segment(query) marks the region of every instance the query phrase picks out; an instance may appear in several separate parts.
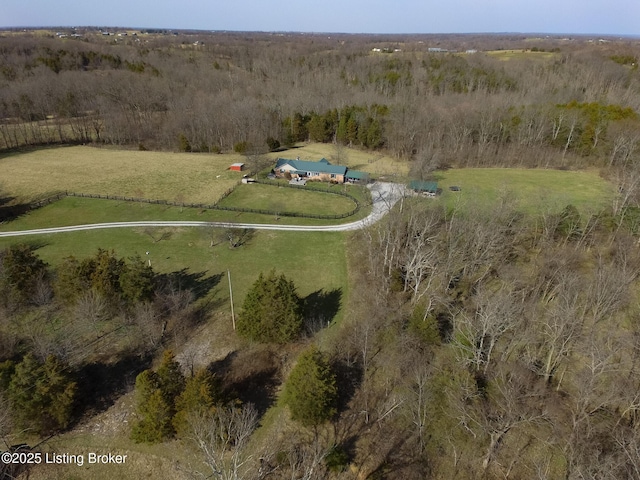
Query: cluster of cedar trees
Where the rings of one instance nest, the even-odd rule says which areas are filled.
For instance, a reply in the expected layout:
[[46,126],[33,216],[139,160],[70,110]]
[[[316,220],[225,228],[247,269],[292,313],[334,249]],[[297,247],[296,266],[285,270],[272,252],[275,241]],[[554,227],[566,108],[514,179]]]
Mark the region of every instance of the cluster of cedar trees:
[[138,257],[127,259],[117,258],[112,251],[99,250],[94,256],[81,260],[69,256],[55,271],[41,260],[31,246],[16,244],[0,252],[0,307],[1,319],[0,342],[2,346],[0,369],[0,395],[4,408],[11,411],[11,419],[15,428],[29,429],[42,434],[66,428],[78,412],[76,371],[88,360],[85,345],[91,342],[106,328],[115,328],[116,317],[134,316],[137,308],[151,301],[154,294],[154,274],[151,268]]
[[[162,441],[177,435],[183,438],[191,438],[202,423],[218,417],[220,409],[233,405],[234,399],[225,399],[212,374],[205,369],[185,379],[180,366],[171,352],[165,352],[162,362],[157,370],[149,369],[138,375],[136,383],[137,412],[139,419],[133,427],[132,437],[135,441],[153,443]],[[256,342],[284,344],[298,339],[303,327],[302,305],[293,282],[272,271],[266,275],[261,273],[247,295],[237,323],[238,334]],[[338,395],[335,375],[325,355],[312,346],[300,356],[285,385],[283,396],[284,402],[290,407],[292,418],[305,426],[316,427],[331,419],[336,413]]]
[[[17,322],[34,314],[33,309],[60,302],[61,308],[77,306],[90,291],[92,308],[80,312],[83,317],[94,315],[94,329],[110,318],[104,311],[119,310],[124,316],[151,301],[156,289],[154,271],[139,258],[122,259],[105,250],[99,250],[94,256],[81,260],[69,256],[54,272],[38,257],[31,247],[19,244],[0,251],[0,284],[2,313]],[[42,434],[67,428],[77,412],[77,380],[74,373],[83,360],[69,355],[61,356],[51,352],[38,352],[24,337],[11,344],[7,343],[11,322],[5,320],[2,331],[3,343],[12,346],[3,352],[4,361],[0,365],[0,397],[3,407],[9,409],[14,427],[31,429]],[[166,352],[157,370],[145,370],[136,379],[137,410],[139,418],[132,430],[132,438],[137,441],[158,442],[178,434],[183,436],[190,432],[190,421],[213,414],[226,403],[212,374],[204,369],[186,379],[171,352]],[[292,281],[272,271],[266,275],[261,274],[246,297],[243,311],[238,320],[238,333],[254,341],[283,344],[299,338],[303,325],[302,305]],[[318,425],[334,416],[337,396],[335,377],[324,356],[314,348],[302,356],[286,387],[285,397],[292,410],[292,416],[306,425]]]
[[[283,275],[276,275],[275,270],[266,275],[261,273],[246,296],[237,324],[238,334],[255,341],[283,344],[295,340],[300,336],[304,322],[301,301],[296,292],[295,285]],[[329,420],[335,415],[338,396],[335,374],[332,370],[325,355],[313,346],[300,356],[285,385],[283,400],[290,408],[293,419],[307,426],[317,426]]]
[[[193,47],[190,38],[148,38],[111,43],[89,35],[80,41],[24,36],[0,38],[0,140],[5,148],[51,143],[96,142],[140,148],[211,152],[232,151],[257,152],[303,141],[330,142],[375,150],[383,149],[398,157],[443,165],[555,165],[566,162],[595,165],[625,160],[628,150],[636,146],[640,87],[636,50],[626,42],[601,45],[584,42],[562,43],[551,40],[530,54],[523,51],[532,45],[509,37],[497,37],[483,42],[518,50],[507,62],[481,52],[474,54],[428,53],[429,38],[402,38],[402,52],[372,54],[371,49],[384,39],[363,37],[338,40],[315,36],[302,39],[287,36],[212,34],[201,46]],[[460,51],[469,47],[458,39],[443,39],[441,45]],[[541,49],[551,52],[545,59],[538,56]]]

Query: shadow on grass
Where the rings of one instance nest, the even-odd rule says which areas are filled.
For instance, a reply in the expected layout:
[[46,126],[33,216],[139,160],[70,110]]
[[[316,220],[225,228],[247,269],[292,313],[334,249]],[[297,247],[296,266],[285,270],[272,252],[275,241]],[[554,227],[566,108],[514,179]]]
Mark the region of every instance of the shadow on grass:
[[0,197],[0,222],[9,221],[13,220],[25,214],[32,209],[30,205],[21,203],[15,203],[16,198],[8,196],[6,197]]
[[131,354],[113,363],[109,364],[101,363],[90,363],[82,366],[77,373],[77,385],[78,389],[77,400],[77,413],[74,417],[79,420],[89,414],[93,415],[106,410],[114,404],[117,399],[131,389],[135,384],[136,375],[151,367],[151,356],[142,356]]
[[310,335],[329,325],[334,319],[341,307],[342,293],[342,289],[338,288],[329,291],[319,290],[310,294],[303,299],[303,309],[305,321],[305,328]]
[[215,274],[207,277],[207,271],[197,272],[191,272],[186,268],[177,271],[156,275],[156,281],[157,288],[161,291],[173,291],[190,290],[194,295],[195,299],[199,299],[207,296],[214,287],[219,284],[224,275],[223,273]]
[[276,352],[272,351],[269,346],[260,346],[246,351],[235,351],[228,354],[224,359],[214,362],[209,366],[209,370],[219,379],[222,386],[222,393],[225,400],[230,401],[240,400],[243,404],[252,403],[261,417],[274,402],[277,389],[280,383],[279,360]]

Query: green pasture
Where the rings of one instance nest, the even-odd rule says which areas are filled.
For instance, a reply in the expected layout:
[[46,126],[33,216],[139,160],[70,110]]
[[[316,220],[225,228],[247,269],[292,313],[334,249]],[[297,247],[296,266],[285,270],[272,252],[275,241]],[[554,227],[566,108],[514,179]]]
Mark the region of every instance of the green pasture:
[[[230,211],[203,209],[111,200],[74,197],[65,197],[60,200],[38,209],[33,210],[10,222],[0,224],[0,231],[24,230],[98,223],[134,221],[188,221],[278,224],[287,225],[325,225],[347,223],[360,219],[367,215],[370,211],[366,198],[360,198],[362,207],[355,215],[340,219],[318,219],[299,217],[290,217]],[[306,201],[292,205],[288,211],[300,212],[304,209],[316,213],[325,213],[329,210],[335,210],[343,213],[353,210],[353,201],[342,196],[287,189],[285,195],[293,191],[304,199],[306,195],[320,195],[322,203],[315,205]],[[362,194],[358,189],[352,189],[349,193]],[[274,187],[264,187],[271,188],[275,192],[286,190]],[[224,202],[229,206],[235,206],[236,202]]]
[[[253,231],[242,246],[231,249],[227,241],[210,228],[185,227],[181,228],[124,228],[62,233],[24,237],[0,238],[0,250],[17,243],[25,243],[35,246],[38,256],[51,265],[56,266],[66,257],[72,255],[79,259],[95,254],[98,248],[113,249],[119,257],[128,257],[134,255],[150,260],[155,271],[165,273],[183,270],[203,278],[226,273],[229,268],[232,276],[235,298],[240,306],[247,290],[261,272],[274,268],[294,280],[300,294],[304,296],[321,289],[341,289],[344,295],[347,283],[345,248],[345,234],[337,232],[299,232]],[[216,297],[228,299],[228,287],[225,280],[216,286]],[[211,247],[212,234],[216,245]]]
[[[614,186],[593,171],[569,171],[534,169],[464,168],[436,172],[434,177],[438,182],[438,187],[442,189],[441,200],[451,206],[456,205],[484,204],[489,206],[500,199],[508,199],[525,212],[534,213],[542,211],[559,211],[567,205],[572,204],[584,213],[599,211],[610,204],[615,194]],[[457,192],[450,191],[449,186],[459,186],[461,190]]]
[[[29,200],[47,193],[57,191],[70,191],[79,193],[126,196],[194,203],[215,203],[223,193],[238,183],[244,173],[228,170],[231,163],[247,161],[246,157],[238,154],[204,154],[123,150],[85,146],[43,148],[22,152],[0,153],[0,183],[1,193],[23,200]],[[366,171],[375,176],[407,176],[408,164],[377,153],[344,148],[341,152],[341,162],[353,169]],[[302,146],[268,155],[274,160],[279,157],[319,160],[324,157],[336,164],[337,148],[332,144],[302,144]]]
[[231,194],[220,202],[219,206],[269,210],[277,212],[288,212],[310,214],[338,215],[352,212],[356,206],[355,202],[349,198],[344,196],[312,190],[307,190],[273,186],[260,184],[241,184]]

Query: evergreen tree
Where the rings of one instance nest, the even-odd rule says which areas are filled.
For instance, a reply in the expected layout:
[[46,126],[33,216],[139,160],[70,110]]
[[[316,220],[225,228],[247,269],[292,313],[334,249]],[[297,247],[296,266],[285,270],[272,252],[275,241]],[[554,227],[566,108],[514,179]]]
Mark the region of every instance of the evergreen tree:
[[164,399],[160,390],[156,388],[141,406],[139,404],[138,413],[142,418],[133,426],[132,433],[132,439],[137,442],[152,443],[158,443],[170,437],[174,432],[171,421],[171,408]]
[[81,271],[81,264],[75,257],[71,256],[64,259],[62,263],[56,268],[56,273],[54,286],[56,295],[62,299],[65,303],[70,304],[74,302],[79,296],[83,292],[90,288],[90,283],[89,278],[83,278]]
[[185,380],[179,365],[172,352],[169,350],[163,353],[163,359],[157,371],[145,370],[136,377],[136,409],[139,419],[132,427],[131,437],[135,442],[158,443],[174,435],[173,418],[176,411],[176,400],[183,391],[185,386]]
[[109,252],[100,248],[93,262],[93,269],[90,275],[92,289],[101,294],[106,298],[115,299],[121,294],[120,277],[124,270],[125,266],[124,260],[116,258],[113,251]]
[[206,370],[202,370],[186,380],[185,387],[183,391],[176,399],[175,405],[176,413],[173,420],[173,424],[178,436],[189,430],[189,416],[195,414],[208,414],[213,412],[220,397],[219,389],[213,374]]
[[185,386],[185,378],[181,370],[181,366],[175,359],[175,354],[170,350],[166,350],[163,355],[163,359],[157,371],[158,387],[162,393],[163,397],[169,406],[173,407],[177,397],[181,394]]
[[292,419],[306,426],[315,427],[331,419],[337,413],[337,401],[338,395],[335,376],[325,357],[316,347],[312,347],[301,354],[284,387],[284,402],[289,406]]
[[140,301],[150,300],[153,294],[153,284],[154,274],[152,268],[138,256],[130,258],[124,267],[119,277],[119,287],[125,300],[131,303],[142,302]]
[[302,327],[303,320],[301,302],[296,292],[295,285],[283,275],[278,276],[273,269],[266,277],[261,273],[247,295],[237,322],[237,329],[239,334],[254,341],[264,342],[285,343],[292,340],[298,336]]
[[15,421],[19,427],[34,430],[38,433],[42,434],[66,428],[70,422],[77,388],[65,365],[53,356],[49,356],[44,363],[39,362],[33,355],[28,354],[15,368],[7,389],[8,396],[13,408]]
[[21,244],[11,246],[0,253],[0,297],[5,305],[18,306],[22,304],[30,302],[33,298],[39,280],[45,280],[47,276],[47,264],[38,257],[30,246]]

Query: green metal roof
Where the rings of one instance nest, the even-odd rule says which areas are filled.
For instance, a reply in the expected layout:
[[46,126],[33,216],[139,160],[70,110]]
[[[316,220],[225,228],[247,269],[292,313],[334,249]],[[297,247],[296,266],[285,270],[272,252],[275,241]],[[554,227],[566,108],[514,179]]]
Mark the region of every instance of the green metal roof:
[[358,171],[352,170],[348,170],[346,174],[346,178],[358,180],[362,180],[370,178],[369,177],[369,173],[365,172]]
[[437,193],[438,186],[437,182],[429,181],[424,181],[412,180],[409,185],[409,188],[416,191],[422,192]]
[[294,168],[295,170],[305,172],[313,172],[344,175],[348,167],[332,165],[324,159],[318,162],[295,160],[291,160],[282,158],[278,158],[276,165],[276,169],[277,169],[286,164],[287,164]]

